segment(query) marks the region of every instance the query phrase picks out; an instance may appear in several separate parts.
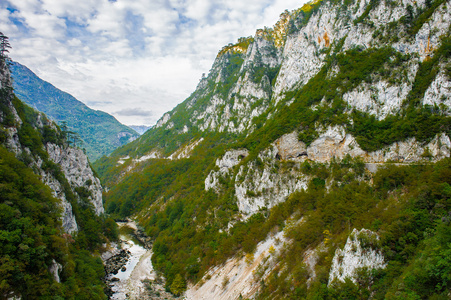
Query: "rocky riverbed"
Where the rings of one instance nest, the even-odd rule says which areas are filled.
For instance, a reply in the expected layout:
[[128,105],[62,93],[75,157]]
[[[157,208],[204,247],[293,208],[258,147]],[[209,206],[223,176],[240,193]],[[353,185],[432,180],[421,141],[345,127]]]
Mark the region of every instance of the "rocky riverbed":
[[165,291],[164,287],[165,283],[164,279],[157,275],[153,268],[151,261],[152,251],[152,246],[150,238],[142,231],[137,227],[135,222],[128,220],[125,222],[118,222],[120,230],[120,243],[111,245],[111,249],[101,255],[104,262],[106,274],[105,281],[109,287],[108,295],[110,299],[118,300],[129,299],[174,299],[173,295]]

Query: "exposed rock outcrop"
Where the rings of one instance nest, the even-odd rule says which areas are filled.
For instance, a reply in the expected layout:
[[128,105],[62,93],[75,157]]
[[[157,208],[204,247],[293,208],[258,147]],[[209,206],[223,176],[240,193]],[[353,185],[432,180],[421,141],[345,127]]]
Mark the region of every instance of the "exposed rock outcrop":
[[63,269],[61,264],[57,263],[53,258],[52,263],[49,268],[49,270],[52,275],[54,280],[59,283],[61,282],[60,279],[60,273],[62,270]]
[[216,188],[219,182],[219,178],[222,177],[227,176],[232,168],[239,164],[242,159],[248,156],[249,153],[247,149],[239,149],[235,150],[230,150],[226,152],[222,158],[216,160],[216,165],[220,170],[212,170],[209,174],[205,180],[205,189],[208,190],[212,188]]
[[384,256],[382,254],[379,243],[379,236],[375,233],[369,230],[365,229],[358,230],[354,229],[348,238],[345,246],[343,250],[337,249],[334,256],[331,269],[329,275],[329,285],[335,280],[343,281],[347,278],[350,278],[355,283],[358,275],[356,272],[364,268],[368,270],[381,268],[385,268]]
[[423,104],[432,106],[437,105],[443,112],[447,114],[451,114],[451,79],[446,75],[444,69],[438,73],[435,79],[428,88],[425,93],[423,100]]
[[266,278],[274,266],[281,249],[286,241],[283,235],[283,231],[281,231],[258,244],[254,253],[243,256],[237,256],[230,259],[221,266],[214,267],[208,271],[201,281],[194,286],[189,287],[185,294],[185,298],[194,300],[201,299],[216,299],[220,300],[233,299],[240,299],[240,295],[243,299],[250,299],[257,293],[259,285],[258,282]]
[[63,188],[61,185],[61,183],[48,173],[42,171],[41,175],[44,183],[52,189],[53,196],[61,200],[60,206],[62,209],[62,216],[61,214],[62,225],[66,233],[72,233],[78,231],[78,227],[76,219],[74,214],[72,210],[72,206],[67,199]]
[[[380,164],[387,162],[404,163],[412,163],[436,161],[446,157],[450,157],[451,149],[451,139],[444,133],[438,135],[427,144],[422,144],[411,138],[405,141],[397,142],[380,150],[369,152],[362,150],[352,135],[347,133],[343,127],[335,126],[323,129],[321,134],[307,148],[304,142],[299,140],[296,132],[284,135],[272,143],[270,147],[260,153],[257,160],[251,161],[234,171],[236,175],[232,176],[233,167],[237,166],[242,158],[248,155],[248,151],[244,149],[227,151],[223,157],[216,160],[216,166],[220,169],[211,171],[205,180],[205,190],[213,189],[219,193],[221,186],[221,177],[227,180],[233,180],[235,187],[235,194],[239,211],[248,216],[253,214],[264,208],[270,208],[279,203],[285,201],[290,194],[301,189],[306,189],[310,178],[300,173],[301,163],[305,161],[324,163],[328,163],[333,159],[342,159],[348,155],[352,157],[360,157],[370,171],[374,172]],[[291,162],[291,165],[283,164],[283,162]]]
[[155,126],[155,128],[157,128],[161,127],[166,124],[169,120],[170,119],[170,115],[169,113],[165,113],[161,119],[159,120]]
[[274,142],[275,146],[276,158],[284,160],[289,160],[298,159],[304,156],[308,156],[306,145],[301,141],[299,141],[298,136],[296,131],[289,134],[285,134]]
[[60,166],[70,184],[73,189],[77,187],[84,187],[88,189],[90,193],[89,200],[93,205],[97,215],[104,213],[104,210],[102,200],[102,188],[99,179],[94,174],[91,168],[87,157],[81,149],[69,147],[63,147],[50,143],[46,145],[47,152],[51,160]]
[[[307,188],[308,178],[303,176],[299,171],[299,163],[292,168],[283,168],[277,172],[273,172],[276,167],[274,162],[268,161],[262,166],[258,166],[256,162],[252,162],[245,166],[241,166],[235,178],[235,193],[239,210],[246,215],[249,216],[265,208],[269,209],[279,203],[285,201],[289,195],[296,191]],[[266,157],[271,157],[270,150],[264,153]]]
[[411,138],[404,141],[396,142],[377,151],[369,152],[362,150],[352,135],[346,133],[343,127],[329,127],[315,140],[307,148],[307,156],[304,158],[319,162],[328,162],[333,158],[342,159],[348,154],[352,157],[361,157],[364,162],[373,163],[381,163],[390,161],[399,162],[418,162],[428,160],[436,161],[450,156],[451,142],[449,136],[444,133],[438,135],[427,144],[419,143],[415,138]]

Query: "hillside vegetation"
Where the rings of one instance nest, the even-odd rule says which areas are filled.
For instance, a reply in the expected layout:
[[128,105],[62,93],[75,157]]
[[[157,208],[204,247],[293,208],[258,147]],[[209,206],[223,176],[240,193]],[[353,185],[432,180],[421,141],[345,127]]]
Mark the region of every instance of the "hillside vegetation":
[[[167,288],[178,294],[191,283],[202,283],[214,280],[208,272],[212,267],[221,268],[230,258],[245,257],[251,264],[258,245],[283,230],[284,240],[263,259],[247,286],[255,287],[254,292],[240,291],[232,297],[275,299],[448,299],[451,292],[450,261],[451,240],[450,95],[451,64],[450,15],[446,1],[317,1],[292,12],[284,12],[275,27],[258,30],[254,37],[240,39],[237,44],[224,47],[219,53],[208,76],[203,78],[191,96],[161,118],[157,125],[133,142],[96,161],[95,168],[109,189],[106,195],[106,211],[116,217],[134,216],[154,240],[153,265],[167,278]],[[384,259],[384,268],[367,266],[356,271],[345,280],[331,280],[336,249],[343,249],[354,228],[371,230],[378,237],[377,241],[359,238],[365,254],[374,249]],[[235,275],[223,275],[221,288],[225,299],[233,293],[228,287]],[[341,274],[350,266],[341,265]]]
[[[104,242],[117,239],[117,230],[114,221],[96,213],[93,203],[92,182],[87,182],[82,186],[74,187],[65,174],[62,166],[52,161],[48,145],[55,145],[64,149],[74,149],[69,146],[65,133],[43,114],[36,111],[19,100],[12,92],[7,66],[3,57],[0,61],[0,221],[0,299],[10,299],[14,297],[25,299],[107,299],[104,291],[105,285],[103,281],[105,273],[102,261],[95,253],[101,250]],[[67,205],[77,222],[75,231],[67,232],[61,221],[71,216],[65,216]],[[64,196],[64,200],[56,198]]]

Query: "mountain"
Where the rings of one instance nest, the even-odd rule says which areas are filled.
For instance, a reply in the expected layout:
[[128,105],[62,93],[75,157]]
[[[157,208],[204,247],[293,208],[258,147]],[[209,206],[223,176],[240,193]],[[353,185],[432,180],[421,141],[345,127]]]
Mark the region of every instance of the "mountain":
[[101,183],[91,168],[87,157],[82,150],[71,146],[66,138],[67,134],[43,114],[21,102],[14,94],[9,70],[2,53],[0,60],[0,255],[0,299],[107,299],[104,291],[105,285],[103,281],[105,273],[102,261],[95,253],[101,251],[104,243],[117,239],[117,230],[115,222],[110,218],[106,218],[104,214]]
[[26,103],[38,110],[43,112],[60,125],[66,122],[68,129],[78,134],[82,141],[82,147],[85,148],[89,158],[93,161],[104,155],[108,155],[115,149],[120,146],[125,144],[139,136],[134,130],[120,123],[112,116],[104,112],[91,109],[81,102],[69,94],[58,89],[51,84],[41,79],[26,67],[14,61],[10,66],[13,79],[14,90],[17,97]]
[[138,125],[129,125],[128,127],[132,128],[135,131],[139,134],[141,135],[145,133],[145,132],[151,128],[152,128],[152,126]]
[[116,150],[108,157],[97,160],[94,165],[103,182],[109,189],[105,196],[106,211],[117,217],[135,217],[154,241],[152,263],[165,276],[168,289],[189,299],[448,299],[451,292],[450,270],[451,212],[451,109],[451,14],[448,1],[323,0],[311,2],[296,10],[283,12],[274,27],[259,29],[253,37],[242,38],[220,50],[208,75],[202,79],[190,97],[162,117],[153,128],[134,141]]

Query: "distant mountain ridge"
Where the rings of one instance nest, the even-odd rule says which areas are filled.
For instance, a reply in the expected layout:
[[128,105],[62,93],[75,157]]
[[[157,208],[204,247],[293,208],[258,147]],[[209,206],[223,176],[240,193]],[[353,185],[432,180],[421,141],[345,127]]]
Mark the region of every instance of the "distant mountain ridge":
[[135,131],[127,126],[120,123],[112,116],[104,112],[91,109],[71,95],[60,90],[51,84],[41,79],[28,68],[16,62],[12,62],[10,67],[13,80],[13,87],[18,98],[40,111],[45,113],[59,124],[66,121],[68,129],[78,133],[83,142],[83,146],[86,150],[87,154],[92,162],[99,158],[110,153],[115,149],[137,138],[140,135]]
[[141,135],[145,133],[148,130],[152,128],[152,126],[140,125],[128,125],[128,127],[132,128],[134,130],[139,134]]

